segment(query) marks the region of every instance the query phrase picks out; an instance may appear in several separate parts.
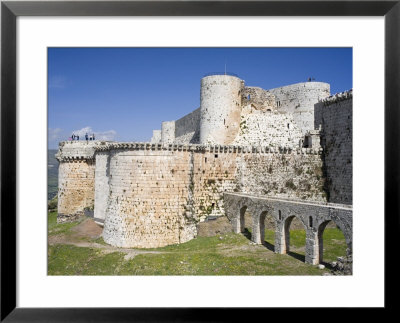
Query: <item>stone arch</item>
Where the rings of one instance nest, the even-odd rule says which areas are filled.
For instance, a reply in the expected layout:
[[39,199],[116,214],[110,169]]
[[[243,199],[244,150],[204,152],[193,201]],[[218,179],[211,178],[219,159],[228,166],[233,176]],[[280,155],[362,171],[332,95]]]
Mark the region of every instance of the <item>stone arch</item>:
[[259,217],[259,226],[260,236],[261,244],[263,244],[265,240],[265,220],[267,216],[268,212],[266,211],[262,211]]
[[303,225],[305,229],[306,230],[307,230],[307,226],[304,222],[303,218],[299,216],[294,214],[290,214],[290,215],[285,218],[284,217],[283,224],[282,236],[283,235],[282,239],[283,244],[281,248],[282,252],[280,253],[288,253],[290,250],[290,227],[292,222],[295,218],[299,220]]
[[266,242],[265,237],[265,231],[266,227],[265,223],[267,218],[271,218],[273,221],[273,230],[275,234],[275,241],[276,239],[277,231],[278,231],[276,218],[273,213],[271,209],[263,209],[259,214],[258,229],[259,227],[260,244],[266,245],[268,249],[272,250],[270,251],[275,251],[275,245]]
[[248,206],[246,205],[244,205],[240,207],[239,214],[238,225],[239,223],[239,232],[243,233],[245,230],[245,214],[248,209]]
[[225,202],[225,211],[235,233],[240,233],[244,231],[245,225],[244,216],[249,207],[249,203],[248,199],[243,197],[236,201],[232,199],[228,196],[224,196]]
[[259,244],[263,244],[265,236],[265,219],[267,212],[268,211],[263,211],[259,212],[258,210],[253,210],[252,213],[253,217],[252,234],[251,239],[254,243]]
[[323,260],[323,234],[325,230],[325,229],[330,222],[333,222],[340,230],[343,234],[345,238],[348,251],[348,253],[352,253],[352,243],[351,239],[346,233],[341,223],[332,219],[328,219],[320,223],[317,229],[317,242],[318,246],[317,246],[316,251],[317,253],[316,258],[320,264]]

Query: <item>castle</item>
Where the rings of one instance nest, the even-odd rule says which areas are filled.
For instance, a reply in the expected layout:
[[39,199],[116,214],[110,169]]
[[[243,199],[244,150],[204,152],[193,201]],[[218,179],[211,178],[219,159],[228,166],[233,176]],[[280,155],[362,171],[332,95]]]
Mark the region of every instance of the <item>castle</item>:
[[326,224],[332,220],[343,230],[350,251],[352,243],[352,90],[331,96],[329,84],[321,82],[305,82],[267,90],[257,87],[246,86],[244,81],[235,75],[213,74],[201,78],[200,107],[178,120],[162,122],[161,130],[154,130],[150,142],[138,142],[72,141],[60,142],[57,158],[59,163],[58,221],[72,221],[86,212],[92,212],[96,221],[104,223],[103,240],[113,246],[148,248],[185,242],[197,237],[198,224],[216,217],[227,217],[236,233],[244,229],[243,216],[246,209],[251,210],[253,220],[252,241],[262,243],[263,221],[266,213],[270,213],[276,221],[276,252],[285,253],[288,249],[288,228],[293,217],[298,217],[307,229],[306,262],[317,264],[322,258],[322,233]]

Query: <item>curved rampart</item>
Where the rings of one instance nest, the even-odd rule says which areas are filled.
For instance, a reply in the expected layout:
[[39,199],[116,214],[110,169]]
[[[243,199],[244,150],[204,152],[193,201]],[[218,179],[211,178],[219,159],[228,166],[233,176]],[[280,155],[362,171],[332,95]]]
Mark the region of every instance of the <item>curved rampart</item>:
[[[104,240],[112,245],[124,247],[155,247],[187,241],[196,236],[196,225],[211,215],[220,216],[224,214],[223,193],[237,190],[244,192],[273,193],[286,197],[297,196],[319,200],[323,199],[321,180],[317,178],[321,167],[321,150],[311,149],[297,149],[224,145],[189,145],[130,142],[104,142],[93,147],[95,162],[91,164],[93,175],[87,178],[87,191],[91,192],[90,199],[80,205],[81,208],[92,206],[94,197],[94,214],[97,219],[104,220]],[[78,169],[65,169],[67,176],[61,177],[60,186],[71,185],[70,177],[85,173],[85,165],[68,161],[75,156],[61,148],[59,155],[70,159],[62,165],[75,165]],[[76,181],[75,191],[71,188],[66,195],[60,196],[59,203],[65,205],[65,214],[75,212],[67,196],[81,197],[85,196],[80,190],[82,181]]]
[[196,236],[196,227],[187,207],[190,203],[190,152],[177,154],[172,151],[164,150],[150,150],[114,149],[109,152],[109,183],[107,207],[105,211],[105,218],[103,236],[104,241],[112,245],[120,247],[130,247],[147,248],[158,247],[185,242]]
[[95,156],[96,147],[100,146],[106,142],[88,141],[68,141],[60,143],[58,153],[55,155],[59,162],[58,183],[58,222],[71,221],[84,214],[84,208],[93,208],[94,204],[94,198],[95,164],[94,160]]
[[304,82],[268,90],[270,92],[275,95],[278,111],[293,114],[295,121],[302,130],[303,134],[305,134],[307,130],[314,130],[314,104],[327,97],[330,95],[330,86],[328,83],[320,82]]

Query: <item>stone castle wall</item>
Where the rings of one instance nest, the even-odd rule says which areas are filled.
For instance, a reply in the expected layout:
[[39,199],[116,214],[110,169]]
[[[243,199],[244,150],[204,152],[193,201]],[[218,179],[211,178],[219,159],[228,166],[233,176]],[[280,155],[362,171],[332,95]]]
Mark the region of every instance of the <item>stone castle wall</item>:
[[58,186],[58,222],[70,221],[75,219],[83,214],[84,208],[94,206],[94,189],[95,165],[93,160],[71,160],[69,161],[63,161],[59,163]]
[[[62,177],[60,188],[71,184],[70,178],[78,178],[69,194],[60,196],[60,206],[64,205],[66,214],[74,211],[70,198],[79,203],[79,197],[87,196],[80,208],[94,204],[95,219],[104,219],[104,240],[113,245],[123,247],[156,247],[188,241],[196,236],[196,224],[211,215],[220,216],[225,214],[223,196],[224,192],[254,192],[261,195],[272,194],[289,198],[293,197],[321,201],[324,197],[320,189],[322,185],[318,175],[321,171],[322,163],[319,151],[309,149],[297,150],[283,150],[260,147],[180,145],[167,145],[143,143],[112,143],[98,146],[95,155],[96,166],[92,163],[92,175],[82,187],[82,174],[87,174],[87,166],[83,163],[66,163],[70,168],[65,169],[69,179]],[[81,191],[84,187],[92,195],[84,195]],[[64,166],[61,162],[60,169],[62,175]]]
[[[255,127],[260,125],[265,128],[265,121],[268,125],[269,117],[266,112],[279,112],[291,120],[292,129],[299,129],[303,140],[307,132],[314,130],[314,104],[330,96],[330,84],[321,82],[305,82],[268,90],[257,87],[245,86],[244,81],[235,76],[223,75],[214,75],[205,77],[201,81],[201,107],[188,114],[176,121],[162,122],[161,139],[157,141],[158,135],[153,132],[152,143],[160,142],[182,144],[220,144],[263,145],[268,143],[257,143],[266,139],[272,142],[272,147],[281,145],[295,148],[300,143],[284,143],[276,141],[283,133],[261,140],[255,139],[253,135],[243,138],[239,138],[243,133],[243,122],[247,122],[246,126]],[[250,110],[259,112],[246,120]],[[260,129],[258,133],[260,138],[260,132],[268,132],[270,129]],[[284,134],[293,137],[294,131],[289,134]],[[257,137],[257,130],[253,133]]]
[[95,167],[94,156],[97,145],[101,142],[89,142],[82,141],[78,142],[61,142],[56,156],[59,161],[58,183],[58,222],[70,221],[75,219],[83,214],[85,208],[93,208],[94,204],[94,195]]
[[95,199],[94,218],[98,220],[104,221],[106,216],[106,210],[108,205],[108,201],[110,188],[109,189],[110,169],[110,161],[109,159],[110,155],[108,151],[101,151],[96,153],[95,158],[96,167],[95,170]]
[[175,143],[198,143],[200,138],[199,139],[200,133],[200,122],[201,112],[200,108],[199,108],[179,119],[175,121]]
[[326,176],[327,192],[330,194],[328,198],[330,202],[335,203],[352,204],[352,137],[352,90],[332,96],[315,105],[315,128],[321,128],[321,145],[324,150],[324,165]]
[[[232,192],[306,201],[352,204],[352,94],[348,93],[329,97],[329,84],[318,82],[301,83],[267,91],[260,88],[244,87],[244,82],[237,77],[225,75],[214,75],[203,78],[201,82],[201,107],[178,120],[163,122],[161,130],[155,130],[150,143],[135,143],[88,141],[61,142],[57,157],[59,161],[59,220],[72,219],[82,214],[85,207],[94,208],[94,217],[104,224],[103,238],[105,242],[121,247],[150,248],[185,242],[197,236],[197,223],[225,214],[224,193]],[[305,137],[308,146],[312,140],[314,148],[299,148]],[[320,140],[322,149],[313,143]]]
[[318,82],[305,82],[268,90],[270,92],[275,95],[278,111],[292,114],[295,121],[302,131],[303,135],[308,130],[314,129],[314,104],[330,95],[330,86],[328,83]]
[[[289,114],[285,114],[275,111],[265,111],[254,110],[247,105],[242,111],[240,127],[240,131],[233,144],[241,145],[279,147],[288,147],[295,149],[300,146],[300,142],[303,138],[302,132],[295,122],[293,116]],[[249,107],[250,111],[246,112]]]
[[178,154],[167,150],[110,150],[110,166],[108,205],[106,211],[103,236],[105,242],[121,247],[137,247],[142,248],[157,247],[184,242],[195,237],[195,225],[186,216],[186,208],[188,204],[190,179],[190,153],[186,152]]
[[253,194],[261,196],[272,196],[280,198],[285,198],[298,199],[312,201],[326,201],[326,193],[324,189],[324,180],[322,172],[323,165],[321,152],[309,149],[302,149],[301,152],[277,154],[253,154],[243,155],[239,163],[240,167],[238,170],[238,187],[236,191],[244,193]]

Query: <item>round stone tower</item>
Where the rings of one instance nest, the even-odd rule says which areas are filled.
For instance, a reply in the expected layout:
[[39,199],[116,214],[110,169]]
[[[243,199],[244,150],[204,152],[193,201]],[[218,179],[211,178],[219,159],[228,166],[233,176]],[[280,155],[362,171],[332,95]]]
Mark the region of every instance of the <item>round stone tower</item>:
[[304,82],[268,90],[275,95],[277,108],[279,111],[292,114],[297,125],[301,128],[303,135],[306,135],[307,131],[314,130],[314,105],[323,99],[330,96],[330,84],[322,82]]
[[200,144],[218,144],[223,145],[230,144],[235,138],[240,128],[241,100],[241,91],[244,86],[244,82],[236,76],[226,75],[214,75],[201,78],[201,83],[200,106],[201,110],[200,129]]
[[175,139],[175,121],[164,121],[163,123],[162,121],[161,134],[161,142],[164,143],[173,143]]

